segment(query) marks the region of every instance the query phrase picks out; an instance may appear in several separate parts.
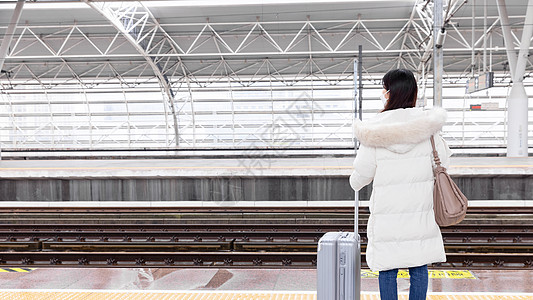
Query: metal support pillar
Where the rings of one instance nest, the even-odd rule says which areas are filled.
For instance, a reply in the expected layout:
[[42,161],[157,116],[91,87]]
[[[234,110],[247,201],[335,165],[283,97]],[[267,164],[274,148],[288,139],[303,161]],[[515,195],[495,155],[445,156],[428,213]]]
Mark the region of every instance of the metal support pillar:
[[484,10],[484,17],[483,22],[484,20],[483,27],[483,73],[488,71],[487,68],[487,39],[488,35],[487,30],[487,0],[484,0],[483,6]]
[[530,42],[533,32],[533,0],[529,0],[525,18],[521,41],[520,48],[517,60],[517,64],[515,70],[515,76],[514,81],[518,82],[522,82],[526,67],[528,59]]
[[434,65],[433,72],[434,70],[433,83],[433,105],[436,107],[442,107],[442,86],[443,64],[443,50],[441,46],[437,47],[437,37],[443,25],[443,0],[434,0],[433,15],[433,61]]
[[[354,296],[353,300],[360,300],[361,296],[361,244],[359,232],[358,227],[359,218],[358,214],[359,210],[359,191],[355,191],[354,200],[354,236],[356,240],[357,244],[357,248],[355,252],[356,256],[354,260],[355,265],[354,266],[355,270],[354,287],[355,287]],[[359,112],[359,119],[361,119],[362,113],[361,107],[362,99],[362,45],[359,45],[358,49],[358,53],[357,60],[354,61],[354,74],[355,104],[355,108],[354,115],[356,119]],[[357,156],[357,146],[358,142],[356,139],[355,144],[355,156]]]
[[[14,11],[3,40],[0,46],[0,70],[2,70],[8,51],[10,45],[13,39],[14,34],[17,25],[20,19],[25,0],[18,0]],[[0,142],[0,161],[1,159],[1,151],[2,147]],[[6,75],[7,77],[7,72]]]
[[475,69],[476,65],[475,56],[475,17],[476,17],[475,12],[475,0],[472,0],[472,22],[471,29],[472,27],[471,46],[471,75],[473,79],[475,76]]
[[502,29],[504,36],[513,84],[508,99],[508,107],[507,111],[508,115],[507,138],[507,157],[528,157],[528,97],[523,85],[523,78],[525,71],[525,66],[527,61],[530,42],[533,32],[533,0],[529,0],[524,25],[518,58],[514,49],[513,41],[510,30],[507,12],[504,0],[498,0],[498,9],[500,16]]
[[500,17],[500,22],[504,39],[508,60],[509,64],[509,68],[512,80],[515,81],[515,70],[517,58],[516,57],[516,53],[514,50],[513,39],[510,28],[510,24],[506,7],[505,0],[497,0],[497,4],[498,10]]
[[363,102],[362,93],[363,88],[362,79],[363,78],[362,71],[362,55],[363,51],[362,49],[362,45],[359,45],[358,60],[358,73],[359,87],[358,91],[359,101],[359,107],[358,111],[359,115],[359,119],[362,120],[362,100]]

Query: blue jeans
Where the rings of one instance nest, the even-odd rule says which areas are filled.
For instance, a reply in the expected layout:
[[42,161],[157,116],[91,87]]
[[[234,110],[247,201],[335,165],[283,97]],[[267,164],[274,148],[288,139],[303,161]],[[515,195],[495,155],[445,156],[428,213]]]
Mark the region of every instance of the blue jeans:
[[[424,300],[426,297],[428,286],[428,269],[426,264],[422,266],[409,268],[410,281],[409,300]],[[397,281],[398,268],[386,271],[379,271],[379,287],[381,300],[398,300]]]

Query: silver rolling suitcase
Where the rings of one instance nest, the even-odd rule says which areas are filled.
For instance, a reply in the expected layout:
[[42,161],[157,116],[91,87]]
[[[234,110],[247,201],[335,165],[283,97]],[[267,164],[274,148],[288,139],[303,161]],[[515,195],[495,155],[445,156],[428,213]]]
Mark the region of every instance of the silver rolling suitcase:
[[[358,192],[355,192],[355,201],[354,232],[328,232],[319,240],[317,254],[317,300],[360,300],[361,288],[361,256],[360,237],[358,229],[358,223],[359,201]],[[359,45],[358,69],[354,69],[354,84],[358,74],[361,74],[362,68],[361,57],[362,49]],[[355,95],[359,97],[359,105],[363,99],[356,85]],[[362,89],[362,77],[359,75],[359,89]],[[354,151],[357,156],[357,143]],[[357,116],[357,105],[356,107],[355,116]]]
[[351,232],[328,232],[319,240],[317,258],[317,300],[359,300],[361,288],[361,264],[360,237],[358,233],[358,201],[356,192],[355,226],[354,230],[355,234]]

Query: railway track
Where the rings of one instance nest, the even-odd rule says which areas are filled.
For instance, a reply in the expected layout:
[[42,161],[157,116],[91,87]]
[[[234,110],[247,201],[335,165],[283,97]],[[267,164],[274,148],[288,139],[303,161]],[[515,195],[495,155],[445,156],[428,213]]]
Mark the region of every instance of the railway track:
[[[263,253],[251,252],[110,252],[54,252],[12,252],[0,254],[0,266],[5,267],[121,267],[170,267],[174,268],[187,267],[246,268],[260,267],[265,268],[284,268],[288,267],[301,268],[316,268],[316,252],[267,252]],[[448,253],[446,263],[433,264],[433,267],[444,269],[489,269],[493,268],[502,269],[533,269],[533,254],[493,253]],[[366,267],[364,251],[362,255],[363,268]]]
[[[122,267],[144,266],[165,267],[285,267],[311,268],[316,267],[316,253],[317,241],[327,231],[353,231],[353,209],[347,208],[268,208],[183,208],[164,208],[146,212],[144,208],[128,208],[117,212],[110,208],[103,209],[87,208],[15,208],[11,214],[0,210],[0,258],[0,266]],[[437,266],[441,268],[480,268],[533,269],[533,222],[528,218],[531,208],[476,208],[468,211],[467,221],[455,226],[441,229],[445,245],[448,261]],[[366,220],[368,212],[362,209],[360,213],[360,231],[363,255],[366,248]],[[156,220],[165,220],[172,216],[180,215],[176,220],[187,221],[168,224],[157,224]],[[114,220],[118,222],[107,224],[88,224],[96,218],[101,221]],[[135,224],[131,222],[140,219],[150,223]],[[204,222],[213,219],[218,221],[211,224]],[[247,223],[255,218],[259,223]],[[309,222],[303,223],[297,222],[304,219]]]
[[[316,242],[323,234],[329,231],[351,231],[352,226],[343,224],[270,224],[238,225],[234,224],[230,226],[222,224],[180,225],[154,225],[150,226],[142,225],[83,225],[9,225],[1,224],[0,229],[0,242],[15,241],[59,241],[74,240],[78,241],[93,240],[103,241],[118,240],[129,242],[136,240],[147,242],[167,241],[174,242],[189,240],[199,241],[206,240],[230,240],[280,242],[287,241],[312,240]],[[529,225],[463,225],[459,224],[455,226],[441,229],[445,243],[460,240],[464,242],[475,241],[484,241],[490,243],[508,242],[519,243],[533,242],[533,224]],[[363,243],[366,241],[366,228],[361,228],[359,232]]]

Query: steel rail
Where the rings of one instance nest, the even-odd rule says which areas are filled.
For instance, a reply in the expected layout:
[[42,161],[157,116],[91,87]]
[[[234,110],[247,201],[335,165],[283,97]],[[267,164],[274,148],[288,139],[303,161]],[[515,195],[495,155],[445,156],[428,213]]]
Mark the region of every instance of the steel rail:
[[[156,228],[147,230],[143,228],[111,230],[102,229],[82,230],[78,228],[71,228],[60,230],[40,230],[36,228],[32,230],[0,230],[0,242],[33,241],[83,241],[92,239],[102,241],[119,239],[123,241],[142,240],[146,242],[154,242],[162,240],[175,242],[185,240],[201,241],[206,240],[260,240],[272,242],[289,240],[293,241],[304,240],[312,240],[317,241],[327,231],[350,231],[350,226],[342,226],[326,228],[318,227],[310,227],[302,229],[279,229],[275,226],[261,230],[257,230],[246,228],[235,230],[229,230],[219,225],[219,228],[199,230],[191,230],[187,228],[176,229]],[[450,242],[460,240],[465,242],[474,241],[498,242],[503,241],[522,242],[533,241],[533,227],[513,226],[502,226],[497,230],[485,229],[481,227],[468,229],[446,228],[440,229],[444,240]],[[366,230],[362,227],[359,232],[363,241],[366,237]]]
[[[353,222],[351,223],[327,223],[323,224],[317,223],[272,223],[268,224],[264,223],[204,223],[200,224],[196,223],[168,224],[107,224],[109,223],[95,224],[76,223],[70,224],[53,223],[43,224],[34,223],[16,224],[0,224],[0,232],[32,231],[36,233],[40,231],[52,231],[59,232],[64,231],[85,232],[94,231],[102,233],[116,231],[116,232],[155,231],[167,232],[176,231],[196,231],[219,232],[243,231],[248,232],[260,231],[265,232],[272,232],[293,231],[298,232],[321,231],[348,231],[353,230]],[[500,232],[533,232],[533,222],[524,222],[523,221],[510,224],[475,224],[461,223],[453,226],[441,228],[441,232],[459,232],[464,231],[489,232],[493,231]],[[360,226],[366,226],[366,220],[360,220]],[[359,232],[365,232],[366,228],[362,227]]]
[[[313,207],[304,207],[292,206],[284,207],[280,206],[276,207],[230,207],[226,206],[214,207],[132,207],[128,208],[120,207],[69,207],[66,205],[63,207],[0,207],[0,213],[74,213],[78,212],[89,213],[107,213],[111,214],[131,212],[144,213],[163,213],[167,212],[178,213],[233,213],[237,212],[248,213],[252,212],[261,213],[271,212],[282,213],[308,213],[312,212],[329,213],[344,213],[353,215],[354,207],[325,207],[321,206]],[[468,208],[468,214],[520,214],[529,213],[533,214],[533,207],[503,207],[472,207]],[[359,214],[369,214],[369,208],[367,207],[360,207]]]
[[[262,253],[246,252],[138,252],[134,253],[122,252],[95,252],[91,253],[81,252],[13,252],[0,254],[0,267],[87,267],[91,268],[98,267],[108,268],[113,267],[172,267],[203,268],[207,267],[224,268],[316,268],[316,252],[266,252]],[[447,262],[434,264],[430,267],[450,269],[515,269],[533,269],[533,253],[448,253]],[[365,263],[365,253],[362,254],[363,267],[367,267]]]
[[[75,252],[94,253],[103,252],[107,253],[120,252],[136,253],[141,251],[152,252],[220,252],[222,253],[230,251],[258,253],[259,254],[267,252],[297,252],[316,251],[317,247],[317,241],[260,242],[240,241],[216,241],[160,242],[137,242],[109,241],[81,242],[77,241],[67,242],[5,242],[0,243],[0,249],[4,250],[0,255],[8,251],[17,251],[48,252],[52,251]],[[512,243],[507,242],[503,243],[487,243],[486,241],[476,242],[466,242],[445,243],[445,250],[447,254],[457,253],[533,253],[533,242],[523,243]],[[366,250],[367,242],[361,242],[362,250]]]

